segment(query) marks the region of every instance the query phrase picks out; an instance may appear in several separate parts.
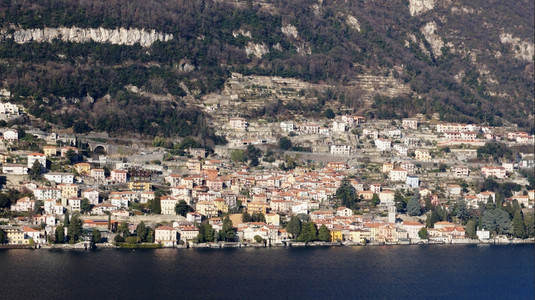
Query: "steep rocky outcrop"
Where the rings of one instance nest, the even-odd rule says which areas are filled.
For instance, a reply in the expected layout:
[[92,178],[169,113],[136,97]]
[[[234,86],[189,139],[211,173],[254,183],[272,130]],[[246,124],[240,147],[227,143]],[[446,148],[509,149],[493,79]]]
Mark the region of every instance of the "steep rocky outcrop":
[[500,34],[500,39],[501,43],[511,45],[513,51],[516,58],[519,59],[524,60],[529,62],[533,59],[534,55],[534,45],[526,41],[521,41],[521,39],[511,36],[513,34],[505,33]]
[[414,16],[425,12],[430,10],[434,8],[436,3],[436,0],[409,0],[409,9],[411,16]]
[[117,28],[118,29],[92,28],[82,28],[74,27],[68,28],[64,27],[54,28],[45,28],[41,29],[16,29],[11,33],[6,30],[0,31],[0,40],[11,39],[20,44],[35,42],[41,43],[45,41],[49,43],[57,39],[67,42],[84,43],[92,41],[99,43],[107,43],[121,45],[130,45],[139,44],[144,47],[150,46],[157,41],[168,41],[172,39],[174,35],[158,32],[154,30]]

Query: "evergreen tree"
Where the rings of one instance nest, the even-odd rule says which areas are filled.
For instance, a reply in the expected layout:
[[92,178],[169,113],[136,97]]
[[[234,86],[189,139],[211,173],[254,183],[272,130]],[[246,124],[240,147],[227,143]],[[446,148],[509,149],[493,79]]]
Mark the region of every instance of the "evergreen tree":
[[324,241],[326,242],[330,241],[330,233],[329,229],[324,225],[326,224],[322,224],[318,231],[318,238],[320,241]]
[[372,198],[371,201],[372,206],[375,207],[380,203],[380,200],[377,194],[375,193],[374,193]]
[[67,227],[69,226],[70,222],[69,212],[68,209],[65,213],[64,218],[64,226]]
[[160,214],[161,212],[161,207],[160,196],[159,198],[158,196],[154,198],[151,203],[151,210],[153,214]]
[[64,243],[65,239],[65,235],[64,228],[62,225],[60,225],[56,227],[55,236],[55,242],[58,243]]
[[419,196],[417,197],[416,195],[410,199],[407,204],[407,213],[411,216],[417,216],[421,215],[422,211],[421,205],[420,203]]
[[396,210],[401,213],[404,213],[406,210],[407,203],[406,203],[404,198],[400,191],[401,190],[396,190],[394,197],[395,207],[396,205]]
[[340,199],[341,201],[341,205],[349,208],[352,209],[355,207],[355,202],[356,198],[355,194],[355,190],[348,180],[348,178],[344,178],[340,186],[336,191],[336,198]]
[[180,215],[184,217],[186,216],[188,212],[192,212],[193,210],[193,208],[187,204],[184,200],[180,200],[176,205],[175,207],[175,211],[177,215]]
[[147,232],[148,234],[147,228],[142,220],[137,226],[136,229],[136,233],[139,242],[145,242],[147,237]]
[[252,219],[250,214],[246,211],[242,213],[242,222],[245,223],[251,222],[251,218]]
[[72,219],[67,229],[67,235],[70,243],[74,243],[78,241],[81,238],[82,234],[82,227],[83,223],[82,221],[76,213],[75,215],[73,215]]
[[293,238],[297,237],[301,232],[301,220],[296,216],[292,216],[286,228],[287,232],[291,234]]
[[1,229],[0,230],[0,244],[5,244],[7,241],[7,236],[6,232]]
[[456,207],[455,206],[455,211],[457,218],[462,221],[463,224],[467,223],[466,222],[470,217],[470,211],[465,201],[461,199],[461,200],[458,201]]
[[220,235],[223,240],[228,242],[232,242],[235,241],[236,237],[236,233],[233,227],[233,224],[228,215],[223,220],[222,231],[221,229]]
[[526,237],[525,223],[524,220],[521,210],[520,209],[516,211],[512,221],[513,231],[513,235],[518,238],[522,238],[522,239]]
[[428,232],[426,228],[424,227],[423,227],[419,230],[418,235],[420,239],[428,239],[429,235],[428,237]]
[[475,238],[477,236],[476,233],[476,225],[477,225],[476,221],[472,219],[468,221],[465,227],[466,235],[467,236],[471,238]]
[[92,233],[92,242],[93,244],[100,243],[102,239],[101,236],[101,234],[99,230],[95,228],[93,228]]
[[90,204],[88,199],[87,198],[83,198],[81,201],[81,212],[83,213],[87,213],[91,211],[91,204]]
[[298,242],[309,242],[318,240],[318,234],[317,229],[314,223],[312,222],[307,222],[303,224],[301,232],[297,238]]
[[533,213],[527,213],[524,217],[525,228],[527,237],[531,238],[535,236],[535,214]]

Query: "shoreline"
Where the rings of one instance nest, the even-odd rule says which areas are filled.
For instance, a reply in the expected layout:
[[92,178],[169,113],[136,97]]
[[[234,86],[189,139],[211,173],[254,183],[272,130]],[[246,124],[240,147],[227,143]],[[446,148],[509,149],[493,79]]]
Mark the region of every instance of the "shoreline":
[[461,240],[437,241],[421,240],[417,242],[373,242],[365,244],[350,242],[312,242],[308,243],[302,242],[294,242],[270,244],[256,243],[230,242],[207,243],[182,245],[165,246],[158,244],[134,244],[123,247],[114,244],[108,243],[97,244],[95,248],[91,248],[89,243],[67,244],[39,245],[32,246],[28,245],[0,245],[0,250],[5,249],[15,249],[38,250],[44,249],[53,250],[87,250],[110,249],[130,249],[134,250],[139,249],[208,249],[241,248],[296,248],[319,247],[354,247],[377,246],[431,245],[512,245],[535,244],[535,238],[521,240],[517,239],[508,240],[502,239],[492,239],[483,241],[466,239]]

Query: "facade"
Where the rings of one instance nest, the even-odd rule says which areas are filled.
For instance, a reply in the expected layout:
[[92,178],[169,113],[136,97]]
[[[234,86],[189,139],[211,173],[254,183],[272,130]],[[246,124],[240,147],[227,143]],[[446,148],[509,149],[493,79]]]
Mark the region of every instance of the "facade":
[[22,175],[26,175],[28,174],[28,170],[27,166],[19,164],[3,164],[2,169],[3,174]]
[[35,161],[39,162],[44,170],[45,167],[46,169],[46,159],[47,159],[45,155],[41,153],[31,153],[27,155],[27,167],[30,168],[32,167]]
[[376,139],[375,142],[375,146],[381,151],[390,151],[391,149],[391,147],[392,141],[388,139]]
[[416,150],[415,151],[415,159],[421,161],[429,161],[431,160],[431,156],[429,151],[427,150],[418,149]]
[[405,129],[409,129],[416,130],[418,125],[418,121],[415,119],[403,119],[402,122],[402,127]]
[[330,152],[331,154],[342,155],[350,155],[351,151],[351,147],[350,145],[336,144],[335,144],[330,146]]
[[240,130],[245,130],[247,127],[247,120],[243,118],[239,118],[237,117],[235,118],[231,118],[229,122],[229,125],[231,129]]
[[110,179],[112,182],[119,183],[126,183],[127,181],[127,173],[129,172],[122,170],[112,170],[110,173]]
[[495,177],[499,179],[502,179],[506,177],[506,172],[505,168],[501,167],[484,166],[481,169],[482,174],[486,177],[484,178]]
[[44,174],[44,176],[47,180],[51,182],[55,182],[58,184],[66,183],[70,184],[74,183],[74,178],[73,174],[69,173],[49,172],[51,173]]

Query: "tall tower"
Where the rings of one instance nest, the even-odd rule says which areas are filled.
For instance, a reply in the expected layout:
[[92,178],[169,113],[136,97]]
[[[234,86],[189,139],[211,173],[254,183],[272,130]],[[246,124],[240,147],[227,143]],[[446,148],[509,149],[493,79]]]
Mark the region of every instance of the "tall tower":
[[396,217],[396,209],[395,205],[392,205],[388,206],[388,222],[391,223],[395,223]]

